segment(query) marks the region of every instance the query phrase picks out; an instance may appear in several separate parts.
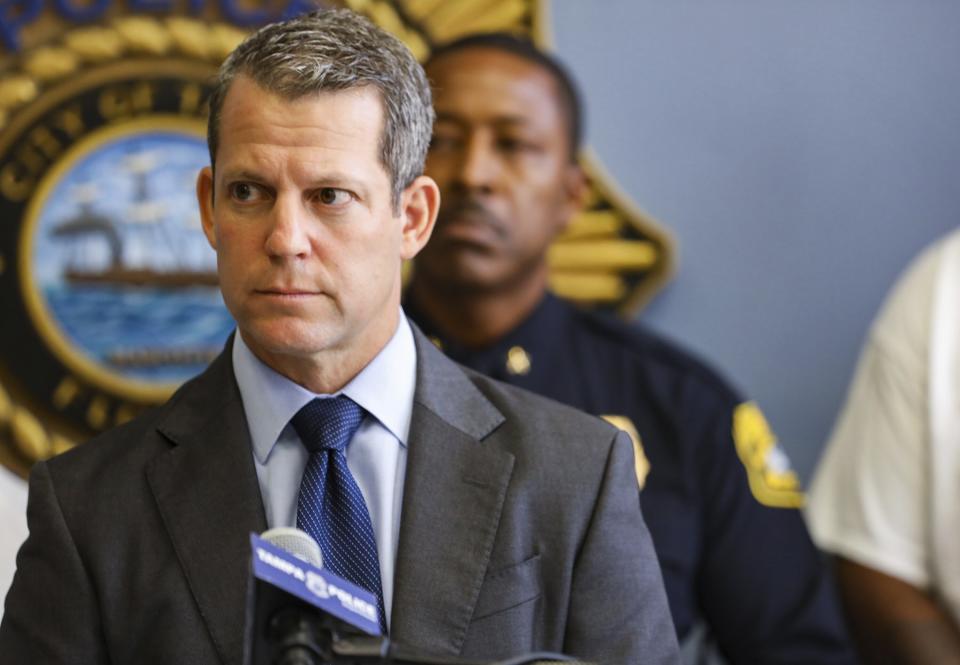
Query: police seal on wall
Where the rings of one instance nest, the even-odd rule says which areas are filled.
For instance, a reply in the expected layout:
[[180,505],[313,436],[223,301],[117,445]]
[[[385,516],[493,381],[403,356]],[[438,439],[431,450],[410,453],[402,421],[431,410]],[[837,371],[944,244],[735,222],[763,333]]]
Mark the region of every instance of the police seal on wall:
[[[95,0],[87,2],[32,0],[7,4],[0,21],[0,251],[0,462],[22,473],[35,461],[54,455],[165,400],[179,383],[200,371],[218,353],[234,325],[218,294],[214,256],[202,234],[194,197],[195,173],[208,162],[205,140],[206,97],[217,66],[252,27],[309,9],[314,4],[299,0],[269,4],[228,0]],[[553,289],[576,300],[633,312],[667,279],[672,254],[667,234],[614,190],[593,159],[584,163],[593,187],[588,207],[550,251]],[[349,0],[339,3],[366,15],[404,40],[421,60],[436,45],[472,31],[507,30],[530,35],[542,45],[548,42],[545,0]]]
[[204,137],[206,93],[220,60],[243,38],[244,30],[226,24],[182,16],[159,18],[118,13],[90,25],[71,25],[69,16],[39,16],[38,21],[55,35],[36,45],[25,42],[17,52],[7,55],[0,90],[0,251],[0,434],[4,463],[22,472],[35,460],[55,454],[164,400],[178,383],[199,371],[219,351],[232,326],[216,289],[215,259],[202,234],[192,190],[197,171],[208,162]]

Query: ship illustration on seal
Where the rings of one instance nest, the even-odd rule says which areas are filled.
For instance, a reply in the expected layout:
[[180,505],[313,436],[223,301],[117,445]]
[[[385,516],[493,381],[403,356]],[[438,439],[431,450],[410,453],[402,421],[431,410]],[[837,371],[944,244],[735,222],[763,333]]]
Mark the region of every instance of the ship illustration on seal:
[[51,187],[37,218],[33,234],[32,271],[42,317],[50,319],[52,333],[68,340],[65,347],[78,352],[105,371],[134,381],[160,385],[175,384],[200,371],[221,349],[234,324],[219,295],[215,256],[203,234],[193,193],[196,172],[208,162],[202,137],[176,130],[145,132],[141,126],[115,130],[79,150]]
[[[63,275],[66,282],[76,285],[89,284],[140,287],[183,288],[195,286],[216,287],[218,283],[216,271],[204,266],[192,267],[185,262],[182,248],[193,239],[186,238],[183,226],[193,231],[200,226],[194,217],[185,218],[181,224],[167,219],[169,212],[163,200],[151,197],[149,178],[160,156],[155,151],[128,155],[124,160],[122,172],[128,172],[134,181],[134,199],[123,218],[115,219],[95,212],[93,204],[99,194],[94,185],[77,185],[71,193],[79,208],[76,215],[53,228],[50,236],[70,246],[70,253]],[[125,244],[132,237],[151,246],[150,258],[154,264],[159,260],[160,265],[128,265]],[[106,265],[94,258],[94,265],[89,264],[91,255],[98,258],[99,252],[88,250],[90,243],[102,243],[108,250]]]

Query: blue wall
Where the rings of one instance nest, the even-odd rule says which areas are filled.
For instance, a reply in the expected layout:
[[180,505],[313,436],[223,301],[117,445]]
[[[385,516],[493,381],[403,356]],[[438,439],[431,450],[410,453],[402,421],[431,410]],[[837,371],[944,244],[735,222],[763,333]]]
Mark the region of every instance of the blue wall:
[[581,83],[588,106],[588,142],[620,184],[640,206],[674,232],[679,250],[679,273],[641,316],[647,323],[703,354],[763,407],[802,477],[809,479],[844,396],[864,334],[887,289],[914,253],[960,220],[960,2],[848,0],[682,2],[656,0],[552,0],[554,44]]

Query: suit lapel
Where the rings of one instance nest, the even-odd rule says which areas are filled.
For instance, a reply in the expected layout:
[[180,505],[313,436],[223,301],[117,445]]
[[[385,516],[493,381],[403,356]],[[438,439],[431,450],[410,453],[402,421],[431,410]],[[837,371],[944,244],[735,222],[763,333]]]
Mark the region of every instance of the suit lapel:
[[246,420],[233,374],[229,344],[227,349],[197,381],[187,386],[170,406],[158,429],[173,445],[148,468],[148,478],[169,535],[204,621],[224,663],[240,663],[242,659],[244,617],[249,570],[249,532],[262,532],[267,526],[258,487]]
[[391,634],[395,640],[439,654],[459,654],[488,565],[514,461],[513,455],[480,442],[503,422],[503,417],[467,378],[461,369],[441,355],[417,330],[417,384],[410,435],[394,586]]
[[[466,377],[462,370],[442,355],[415,329],[418,374],[409,445],[395,574],[391,637],[437,654],[459,654],[486,573],[513,466],[513,455],[480,442],[503,422],[503,416]],[[229,346],[207,371],[172,400],[157,430],[172,443],[170,450],[157,458],[148,469],[148,478],[171,540],[198,607],[223,662],[233,664],[242,661],[244,614],[249,573],[248,557],[236,555],[249,551],[249,532],[262,532],[266,527],[245,415],[234,377]]]

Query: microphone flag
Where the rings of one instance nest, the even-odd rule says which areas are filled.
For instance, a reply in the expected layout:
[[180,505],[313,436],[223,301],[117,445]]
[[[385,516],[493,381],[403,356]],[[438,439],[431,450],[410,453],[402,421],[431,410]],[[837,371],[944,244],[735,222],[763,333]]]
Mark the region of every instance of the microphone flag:
[[[339,620],[353,628],[373,636],[381,636],[376,595],[332,573],[316,566],[271,543],[251,532],[251,604],[252,616],[248,616],[248,624],[253,623],[273,615],[281,607],[299,601]],[[256,630],[256,626],[248,625],[248,630]]]
[[380,635],[376,595],[326,570],[319,568],[268,542],[255,534],[251,534],[252,558],[252,577],[279,588],[371,635]]

